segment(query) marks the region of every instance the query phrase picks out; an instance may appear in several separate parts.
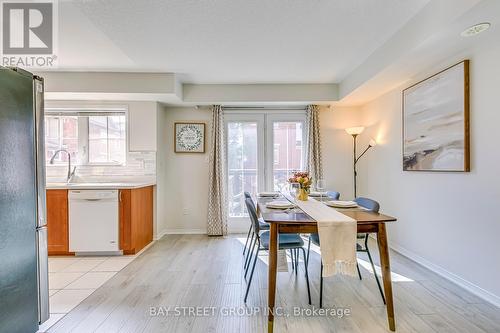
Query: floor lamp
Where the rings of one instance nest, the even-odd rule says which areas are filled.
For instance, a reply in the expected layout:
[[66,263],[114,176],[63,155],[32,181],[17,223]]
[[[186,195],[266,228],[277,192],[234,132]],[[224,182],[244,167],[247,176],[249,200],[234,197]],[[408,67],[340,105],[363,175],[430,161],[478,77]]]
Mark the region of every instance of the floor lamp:
[[353,147],[353,168],[354,190],[354,198],[358,197],[357,196],[357,163],[362,156],[372,147],[376,145],[376,141],[372,139],[367,147],[358,157],[356,157],[357,141],[357,137],[364,131],[364,127],[358,126],[359,127],[355,127],[347,128],[345,129],[348,134],[352,135],[354,144]]

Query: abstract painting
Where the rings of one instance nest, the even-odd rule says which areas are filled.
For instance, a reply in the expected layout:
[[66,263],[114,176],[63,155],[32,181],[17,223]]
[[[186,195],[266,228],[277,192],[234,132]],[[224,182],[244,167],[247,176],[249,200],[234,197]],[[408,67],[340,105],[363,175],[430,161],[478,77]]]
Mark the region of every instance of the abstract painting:
[[205,153],[205,123],[184,123],[176,122],[174,125],[174,137],[175,153]]
[[403,97],[403,171],[435,171],[468,172],[469,170],[469,60],[465,60],[434,75],[404,90]]

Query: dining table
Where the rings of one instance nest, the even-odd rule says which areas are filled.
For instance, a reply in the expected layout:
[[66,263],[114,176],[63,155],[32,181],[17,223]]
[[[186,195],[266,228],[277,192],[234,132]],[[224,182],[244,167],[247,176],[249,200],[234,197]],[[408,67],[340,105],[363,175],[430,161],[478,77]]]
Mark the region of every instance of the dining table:
[[[274,313],[276,289],[277,267],[278,240],[279,234],[290,233],[309,234],[318,232],[317,223],[314,219],[298,207],[284,210],[268,208],[266,204],[277,199],[272,197],[257,197],[257,211],[264,221],[270,224],[269,262],[268,269],[268,332],[273,332],[274,320]],[[390,263],[386,223],[392,223],[396,221],[396,218],[383,214],[370,211],[360,207],[354,208],[334,208],[343,214],[353,219],[357,222],[357,233],[363,233],[376,234],[379,252],[384,291],[386,302],[386,308],[388,324],[390,330],[395,331],[396,327],[395,322]],[[287,195],[281,195],[281,200],[285,199],[293,203],[294,199]],[[324,201],[329,199],[328,198],[316,198]]]

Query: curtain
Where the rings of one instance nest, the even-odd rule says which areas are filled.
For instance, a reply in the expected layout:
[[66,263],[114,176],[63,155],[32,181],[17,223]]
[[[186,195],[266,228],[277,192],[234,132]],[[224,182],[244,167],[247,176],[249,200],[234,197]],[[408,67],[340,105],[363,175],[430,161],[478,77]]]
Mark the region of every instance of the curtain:
[[209,179],[208,222],[207,230],[209,235],[214,236],[222,236],[227,235],[227,210],[226,189],[226,176],[225,141],[223,111],[221,105],[214,105],[211,109],[212,114],[210,147],[209,158]]
[[320,132],[319,113],[319,107],[316,105],[309,105],[307,108],[307,124],[308,138],[307,161],[307,168],[313,181],[323,178],[322,155],[321,142]]

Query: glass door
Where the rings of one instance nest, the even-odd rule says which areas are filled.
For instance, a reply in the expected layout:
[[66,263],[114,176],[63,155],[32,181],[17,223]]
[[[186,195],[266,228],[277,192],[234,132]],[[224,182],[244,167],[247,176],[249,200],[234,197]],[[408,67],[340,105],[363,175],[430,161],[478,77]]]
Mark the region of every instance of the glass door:
[[225,116],[226,128],[227,163],[228,201],[228,226],[229,232],[245,232],[248,228],[248,215],[246,210],[244,192],[248,191],[254,196],[260,191],[264,191],[264,115],[256,115],[230,114]]
[[275,191],[280,190],[294,171],[304,170],[305,164],[305,113],[281,113],[276,112],[256,113],[225,113],[226,128],[228,205],[228,232],[237,233],[246,232],[249,226],[248,215],[246,210],[244,192],[248,191],[254,198],[259,191]]
[[306,134],[304,129],[305,125],[305,116],[302,114],[269,114],[266,119],[267,137],[267,149],[266,170],[269,170],[266,181],[268,190],[278,191],[287,183],[293,172],[305,170]]

